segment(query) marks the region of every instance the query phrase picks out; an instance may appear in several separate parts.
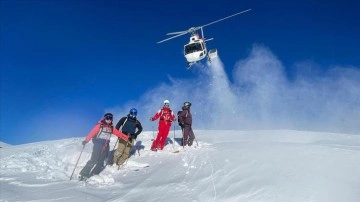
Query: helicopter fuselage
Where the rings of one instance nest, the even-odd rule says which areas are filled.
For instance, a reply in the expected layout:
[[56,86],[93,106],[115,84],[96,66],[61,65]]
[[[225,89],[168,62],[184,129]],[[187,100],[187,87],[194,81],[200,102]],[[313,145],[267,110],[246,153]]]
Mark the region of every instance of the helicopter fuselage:
[[193,35],[195,36],[191,36],[188,44],[184,45],[184,55],[188,63],[193,63],[197,61],[201,60],[207,56],[207,51],[205,43],[206,42],[197,35]]

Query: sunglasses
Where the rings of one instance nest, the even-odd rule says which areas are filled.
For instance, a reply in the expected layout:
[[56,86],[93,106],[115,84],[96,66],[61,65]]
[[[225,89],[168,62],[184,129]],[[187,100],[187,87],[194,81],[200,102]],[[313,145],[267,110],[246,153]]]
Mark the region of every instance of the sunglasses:
[[106,115],[105,120],[113,120],[113,117],[111,116],[107,116]]

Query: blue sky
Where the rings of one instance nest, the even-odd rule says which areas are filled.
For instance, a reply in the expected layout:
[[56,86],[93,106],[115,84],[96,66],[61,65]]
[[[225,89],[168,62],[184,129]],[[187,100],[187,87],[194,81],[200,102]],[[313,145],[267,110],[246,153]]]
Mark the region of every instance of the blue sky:
[[[0,11],[1,69],[1,141],[14,144],[43,140],[86,135],[96,121],[107,111],[112,111],[118,119],[132,107],[139,108],[139,117],[144,123],[160,107],[163,99],[170,99],[174,110],[178,109],[183,101],[196,99],[190,96],[177,97],[170,93],[182,87],[174,84],[174,80],[188,87],[202,82],[201,67],[195,67],[191,70],[185,70],[185,62],[182,52],[183,45],[188,41],[188,35],[160,44],[155,43],[166,38],[165,34],[169,32],[185,30],[193,26],[200,26],[251,7],[252,11],[204,28],[205,37],[215,39],[207,43],[208,49],[217,48],[230,84],[238,82],[234,76],[235,66],[254,52],[254,46],[260,46],[269,51],[275,60],[279,60],[286,79],[290,82],[298,78],[299,68],[305,64],[307,73],[300,74],[310,80],[320,75],[327,75],[334,66],[343,68],[335,78],[350,78],[352,86],[357,84],[360,62],[360,28],[359,23],[360,15],[358,7],[354,2],[326,1],[235,1],[230,0],[218,1],[151,1],[102,1],[6,1],[1,1]],[[355,99],[335,101],[337,105],[351,103],[358,109],[358,90],[344,94]],[[154,124],[144,129],[154,130]],[[356,73],[343,73],[350,69]],[[158,95],[154,97],[147,96],[152,93]]]

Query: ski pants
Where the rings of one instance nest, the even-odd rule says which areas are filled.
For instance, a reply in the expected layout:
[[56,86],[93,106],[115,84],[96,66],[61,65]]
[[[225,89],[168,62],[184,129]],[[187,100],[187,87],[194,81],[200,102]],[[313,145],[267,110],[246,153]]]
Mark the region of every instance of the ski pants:
[[94,175],[98,175],[104,168],[104,161],[109,151],[109,141],[105,139],[95,138],[92,140],[94,144],[90,160],[86,163],[85,167],[80,171],[80,176],[90,177]]
[[188,146],[192,146],[193,142],[195,138],[195,136],[192,129],[191,125],[186,125],[182,128],[183,132],[183,146],[188,145]]
[[169,132],[171,127],[171,122],[164,121],[160,121],[159,123],[158,130],[158,134],[156,138],[153,142],[151,148],[152,149],[163,149]]
[[130,153],[132,148],[135,141],[136,140],[130,139],[128,140],[130,141],[126,141],[120,138],[119,139],[119,143],[118,147],[114,153],[113,160],[112,162],[117,164],[115,165],[121,165],[130,157]]

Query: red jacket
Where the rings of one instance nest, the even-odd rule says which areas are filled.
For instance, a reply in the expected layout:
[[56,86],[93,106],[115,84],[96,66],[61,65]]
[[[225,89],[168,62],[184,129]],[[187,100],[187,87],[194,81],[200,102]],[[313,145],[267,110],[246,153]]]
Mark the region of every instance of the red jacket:
[[176,120],[175,117],[174,113],[172,111],[169,107],[165,107],[165,106],[157,112],[151,119],[153,121],[159,118],[160,118],[160,122],[163,121],[167,122],[171,122]]
[[89,142],[93,137],[97,136],[97,138],[105,139],[109,140],[111,135],[115,135],[120,138],[126,141],[128,140],[128,136],[124,134],[111,125],[108,125],[100,120],[90,132],[85,139],[86,142]]

